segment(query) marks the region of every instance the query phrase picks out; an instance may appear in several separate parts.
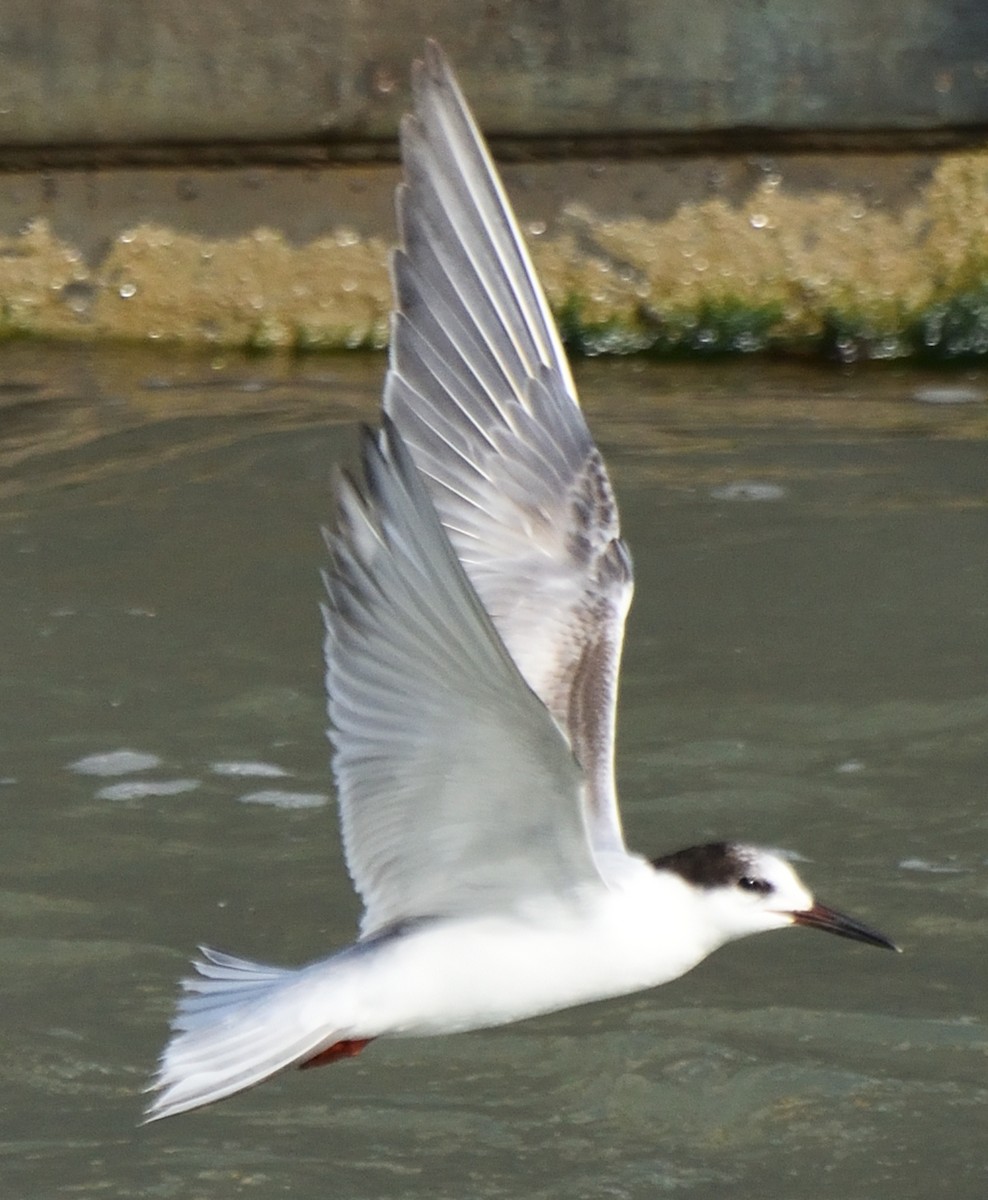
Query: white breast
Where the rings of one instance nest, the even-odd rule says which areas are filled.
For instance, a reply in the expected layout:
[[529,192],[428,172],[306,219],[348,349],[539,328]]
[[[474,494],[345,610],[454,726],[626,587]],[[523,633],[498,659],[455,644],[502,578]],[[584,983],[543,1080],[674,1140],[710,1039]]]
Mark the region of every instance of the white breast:
[[339,1011],[342,999],[359,1036],[439,1034],[488,1027],[661,984],[689,970],[715,947],[699,936],[689,890],[675,877],[643,866],[627,875],[622,886],[596,889],[567,903],[551,898],[534,898],[513,912],[426,923],[308,968],[310,1003],[319,1004],[319,992]]

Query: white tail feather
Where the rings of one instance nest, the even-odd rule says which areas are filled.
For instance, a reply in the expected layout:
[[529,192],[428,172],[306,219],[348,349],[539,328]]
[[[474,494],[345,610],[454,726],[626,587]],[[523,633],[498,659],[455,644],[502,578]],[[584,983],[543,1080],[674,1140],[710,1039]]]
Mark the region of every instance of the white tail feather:
[[146,1123],[208,1104],[255,1085],[280,1070],[306,1060],[346,1034],[337,1033],[324,1022],[313,1023],[311,1004],[299,1005],[294,986],[305,971],[265,966],[200,947],[203,958],[193,963],[198,975],[182,981],[183,993],[171,1026],[176,1032],[162,1054],[156,1075],[148,1090],[157,1093],[145,1113]]

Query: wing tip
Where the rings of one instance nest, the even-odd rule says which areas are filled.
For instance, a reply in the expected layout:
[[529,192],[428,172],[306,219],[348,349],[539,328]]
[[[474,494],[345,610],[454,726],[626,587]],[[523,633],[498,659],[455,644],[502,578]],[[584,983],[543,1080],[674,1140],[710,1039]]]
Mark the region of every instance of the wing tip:
[[423,82],[429,82],[441,86],[448,86],[453,78],[452,68],[448,58],[439,41],[433,37],[425,37],[422,57],[414,60],[412,69],[413,75]]

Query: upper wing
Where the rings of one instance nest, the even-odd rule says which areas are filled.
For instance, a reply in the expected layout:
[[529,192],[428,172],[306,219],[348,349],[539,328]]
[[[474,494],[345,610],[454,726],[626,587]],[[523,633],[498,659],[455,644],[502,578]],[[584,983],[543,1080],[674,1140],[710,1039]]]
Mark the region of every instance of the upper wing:
[[344,479],[338,484],[339,530],[328,536],[326,672],[344,846],[351,875],[366,905],[362,936],[411,918],[504,908],[523,895],[599,882],[581,809],[582,774],[562,734],[513,664],[449,544],[421,478],[397,432],[387,420],[381,434],[364,436],[365,491]]
[[491,160],[446,61],[435,42],[427,44],[425,61],[414,68],[415,111],[401,126],[406,183],[399,189],[398,212],[403,245],[393,259],[396,306],[384,403],[425,477],[438,512],[459,558],[519,670],[565,732],[589,782],[585,798],[595,848],[624,848],[612,771],[619,658],[632,586],[630,559],[619,537],[618,513],[607,473],[587,428],[554,323]]

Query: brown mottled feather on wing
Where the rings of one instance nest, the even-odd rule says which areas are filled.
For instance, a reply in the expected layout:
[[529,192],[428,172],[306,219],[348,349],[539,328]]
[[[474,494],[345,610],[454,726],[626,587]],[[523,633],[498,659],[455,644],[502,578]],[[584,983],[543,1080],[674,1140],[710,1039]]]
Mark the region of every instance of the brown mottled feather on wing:
[[614,727],[619,659],[632,585],[631,561],[620,538],[616,503],[604,464],[587,428],[552,317],[491,160],[439,49],[431,45],[415,76],[415,111],[401,129],[406,182],[398,194],[402,244],[392,264],[397,298],[385,403],[423,475],[455,550],[513,660],[566,735],[584,772],[589,835],[596,849],[624,847],[613,782]]

